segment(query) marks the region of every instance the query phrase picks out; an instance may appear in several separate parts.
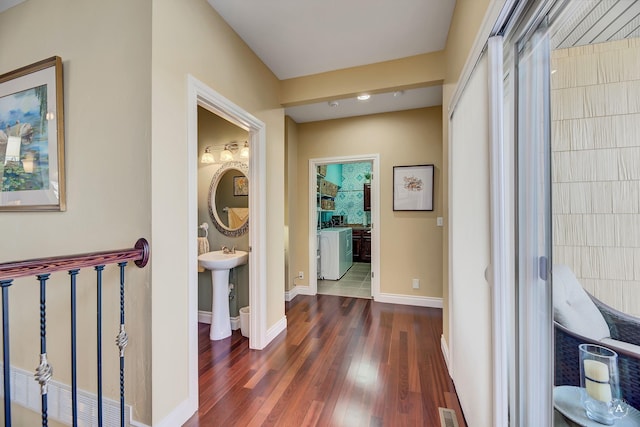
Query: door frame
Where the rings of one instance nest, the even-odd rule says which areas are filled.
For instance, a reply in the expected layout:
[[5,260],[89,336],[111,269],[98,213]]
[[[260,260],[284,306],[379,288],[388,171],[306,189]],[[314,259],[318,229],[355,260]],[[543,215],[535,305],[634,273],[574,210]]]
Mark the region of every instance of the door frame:
[[309,277],[308,286],[298,286],[298,294],[317,295],[317,263],[316,259],[317,249],[317,203],[316,192],[317,166],[325,164],[331,164],[365,162],[372,162],[371,191],[371,222],[373,226],[371,230],[371,295],[374,300],[379,299],[380,291],[379,279],[380,275],[380,243],[379,238],[381,225],[379,220],[380,216],[379,206],[380,192],[378,176],[380,165],[380,154],[371,154],[318,158],[309,159],[309,196],[308,201],[309,219],[308,223],[309,237],[309,249],[308,254],[309,258]]
[[249,178],[252,190],[249,195],[249,252],[249,300],[251,306],[249,348],[261,350],[268,344],[267,329],[266,248],[266,169],[266,125],[242,108],[215,91],[191,75],[187,75],[188,92],[187,109],[188,120],[187,133],[188,165],[188,235],[190,243],[189,248],[189,295],[188,299],[189,343],[188,357],[189,371],[189,401],[196,402],[194,408],[198,408],[198,324],[197,235],[198,226],[197,207],[198,122],[197,107],[201,106],[249,132],[249,145],[251,154],[249,158]]

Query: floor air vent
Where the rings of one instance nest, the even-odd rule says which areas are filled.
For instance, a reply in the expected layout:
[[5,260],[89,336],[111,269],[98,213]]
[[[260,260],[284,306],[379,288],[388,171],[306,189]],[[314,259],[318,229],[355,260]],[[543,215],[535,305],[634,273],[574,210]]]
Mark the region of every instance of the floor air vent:
[[441,427],[459,427],[456,417],[456,414],[454,410],[440,407],[439,410],[440,417]]

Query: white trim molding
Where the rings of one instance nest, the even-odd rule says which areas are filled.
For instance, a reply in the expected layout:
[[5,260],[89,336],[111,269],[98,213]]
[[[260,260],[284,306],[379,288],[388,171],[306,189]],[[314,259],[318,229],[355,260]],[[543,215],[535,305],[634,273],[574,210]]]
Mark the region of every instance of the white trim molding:
[[295,286],[296,292],[296,296],[299,295],[312,295],[310,296],[316,295],[316,292],[312,290],[310,286],[308,285],[303,286],[299,285]]
[[317,295],[317,278],[318,274],[317,267],[317,201],[316,197],[317,171],[317,165],[361,162],[371,162],[372,166],[371,193],[371,223],[375,225],[371,230],[371,271],[372,275],[371,284],[372,298],[377,299],[380,289],[380,238],[382,225],[380,219],[380,181],[378,177],[380,173],[380,153],[309,159],[309,184],[308,195],[309,217],[309,240],[308,244],[309,258],[309,283],[307,287],[300,287],[298,294]]
[[450,363],[450,359],[448,346],[444,336],[445,335],[441,335],[441,349],[445,363],[447,367],[448,375],[449,373],[450,378],[453,378],[452,368],[452,364]]
[[174,410],[159,422],[153,425],[155,427],[173,427],[181,425],[193,415],[192,404],[189,398],[180,403]]
[[396,294],[384,293],[380,293],[373,299],[377,302],[397,304],[404,305],[435,308],[443,308],[443,302],[442,298],[434,297],[415,296]]
[[266,125],[261,121],[208,86],[191,75],[187,75],[187,105],[188,193],[187,197],[188,211],[188,238],[190,242],[188,253],[190,269],[189,275],[188,318],[188,403],[184,409],[181,405],[166,418],[173,422],[166,425],[181,425],[198,409],[198,300],[197,263],[197,232],[198,228],[197,197],[198,133],[197,107],[201,106],[249,132],[249,143],[251,154],[249,161],[249,179],[255,191],[251,191],[249,197],[250,214],[249,219],[249,243],[252,253],[249,259],[249,302],[251,306],[249,347],[253,349],[263,349],[268,343],[267,333],[266,244]]
[[293,300],[299,293],[299,288],[301,287],[296,285],[291,289],[289,291],[285,291],[284,295],[285,299],[285,301],[289,302]]
[[273,326],[268,329],[267,334],[267,342],[270,342],[278,336],[279,334],[287,329],[287,320],[285,315],[281,319],[276,322]]
[[212,314],[210,311],[205,311],[199,310],[198,313],[198,323],[200,323],[211,324],[211,320]]

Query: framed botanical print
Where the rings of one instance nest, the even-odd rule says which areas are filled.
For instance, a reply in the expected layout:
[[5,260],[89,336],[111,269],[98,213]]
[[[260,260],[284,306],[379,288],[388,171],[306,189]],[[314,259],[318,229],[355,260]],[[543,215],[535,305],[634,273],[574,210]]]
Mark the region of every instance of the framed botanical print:
[[393,166],[393,211],[433,211],[434,166],[431,163],[427,165],[399,166]]
[[66,207],[65,197],[64,160],[64,127],[62,61],[60,57],[53,57],[7,73],[0,75],[0,211],[64,211]]

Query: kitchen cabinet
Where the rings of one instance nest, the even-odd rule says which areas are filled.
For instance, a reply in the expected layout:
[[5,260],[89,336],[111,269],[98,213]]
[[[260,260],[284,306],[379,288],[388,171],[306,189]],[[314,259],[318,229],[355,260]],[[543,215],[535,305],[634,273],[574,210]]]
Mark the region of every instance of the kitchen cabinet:
[[361,228],[353,228],[352,233],[352,237],[353,241],[352,245],[353,259],[354,262],[371,262],[371,234],[369,233],[369,229]]
[[360,261],[370,263],[371,261],[371,234],[366,232],[362,236],[361,242],[360,255]]
[[363,193],[363,205],[364,203],[363,210],[366,211],[370,211],[371,209],[371,185],[370,183],[366,183],[364,184]]

